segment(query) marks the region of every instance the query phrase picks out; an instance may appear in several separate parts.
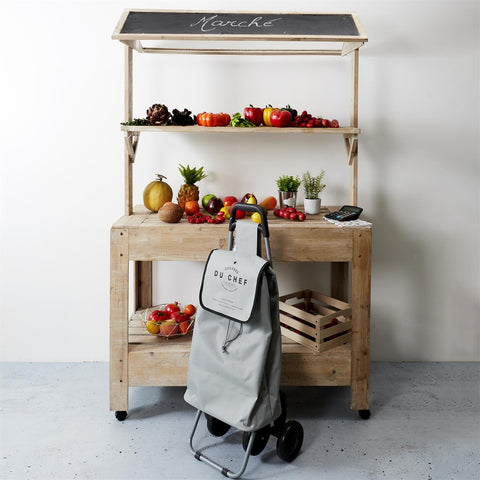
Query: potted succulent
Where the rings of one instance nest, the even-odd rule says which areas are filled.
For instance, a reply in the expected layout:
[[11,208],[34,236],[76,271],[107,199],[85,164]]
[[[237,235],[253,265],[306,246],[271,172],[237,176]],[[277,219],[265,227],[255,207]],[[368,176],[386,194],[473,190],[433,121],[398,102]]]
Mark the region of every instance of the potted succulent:
[[304,209],[306,214],[317,214],[320,212],[321,200],[318,195],[323,191],[323,189],[327,186],[322,182],[325,175],[325,171],[324,170],[317,176],[312,176],[309,171],[305,172],[302,177],[302,182],[305,195],[304,204]]
[[297,175],[296,177],[285,175],[281,175],[276,181],[278,189],[280,209],[286,206],[295,208],[296,204],[298,187],[300,186],[301,182],[300,178]]

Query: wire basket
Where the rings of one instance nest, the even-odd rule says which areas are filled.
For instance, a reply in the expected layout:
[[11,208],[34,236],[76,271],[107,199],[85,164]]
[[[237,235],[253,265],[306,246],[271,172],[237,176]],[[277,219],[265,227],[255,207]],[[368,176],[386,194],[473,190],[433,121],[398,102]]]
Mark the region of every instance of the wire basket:
[[174,337],[188,335],[192,333],[195,320],[195,314],[190,316],[184,313],[184,307],[179,304],[180,312],[189,318],[180,318],[179,320],[170,318],[154,321],[148,317],[155,311],[164,312],[167,305],[166,303],[147,308],[136,312],[135,316],[141,321],[146,332],[152,335],[165,338],[172,338]]

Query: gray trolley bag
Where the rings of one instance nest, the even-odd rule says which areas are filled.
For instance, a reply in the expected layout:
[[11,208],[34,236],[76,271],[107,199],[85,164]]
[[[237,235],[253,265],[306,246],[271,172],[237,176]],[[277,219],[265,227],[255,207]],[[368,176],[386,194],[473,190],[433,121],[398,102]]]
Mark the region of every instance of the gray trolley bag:
[[[286,402],[284,394],[279,390],[281,369],[281,335],[280,331],[277,281],[272,266],[267,218],[262,208],[255,205],[237,203],[232,208],[229,226],[229,241],[228,250],[214,250],[210,253],[204,270],[190,354],[185,401],[197,409],[194,426],[190,436],[191,453],[198,459],[217,469],[228,478],[239,478],[245,470],[250,455],[258,455],[265,447],[271,434],[277,437],[277,454],[285,461],[292,462],[299,453],[303,440],[303,428],[297,421],[286,421]],[[234,473],[206,456],[194,448],[193,440],[202,411],[206,415],[208,432],[216,436],[221,436],[228,432],[231,426],[243,431],[244,460],[239,471]],[[235,221],[235,213],[238,209],[261,214],[261,223],[257,224],[247,220]],[[261,257],[261,235],[265,238],[266,260]]]

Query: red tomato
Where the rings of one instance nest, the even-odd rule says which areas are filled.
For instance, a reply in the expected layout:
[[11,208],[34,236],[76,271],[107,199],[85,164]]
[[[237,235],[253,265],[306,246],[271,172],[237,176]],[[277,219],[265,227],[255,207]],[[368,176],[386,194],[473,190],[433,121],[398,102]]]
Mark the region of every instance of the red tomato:
[[234,196],[226,196],[223,200],[223,205],[226,207],[231,207],[233,204],[238,202],[238,199]]
[[298,212],[298,220],[300,221],[304,221],[306,219],[306,215],[302,212]]

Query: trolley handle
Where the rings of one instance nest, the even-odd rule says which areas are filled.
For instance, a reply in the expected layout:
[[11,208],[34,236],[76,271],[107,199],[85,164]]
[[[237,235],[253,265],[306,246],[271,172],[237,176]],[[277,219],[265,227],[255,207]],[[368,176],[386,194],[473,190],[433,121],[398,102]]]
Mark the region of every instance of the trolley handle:
[[230,212],[229,231],[232,232],[235,230],[236,218],[235,220],[237,210],[247,211],[245,212],[259,213],[261,218],[261,223],[259,226],[261,229],[264,237],[267,238],[269,237],[269,232],[268,225],[267,216],[263,208],[255,204],[239,203],[235,203],[232,207]]

